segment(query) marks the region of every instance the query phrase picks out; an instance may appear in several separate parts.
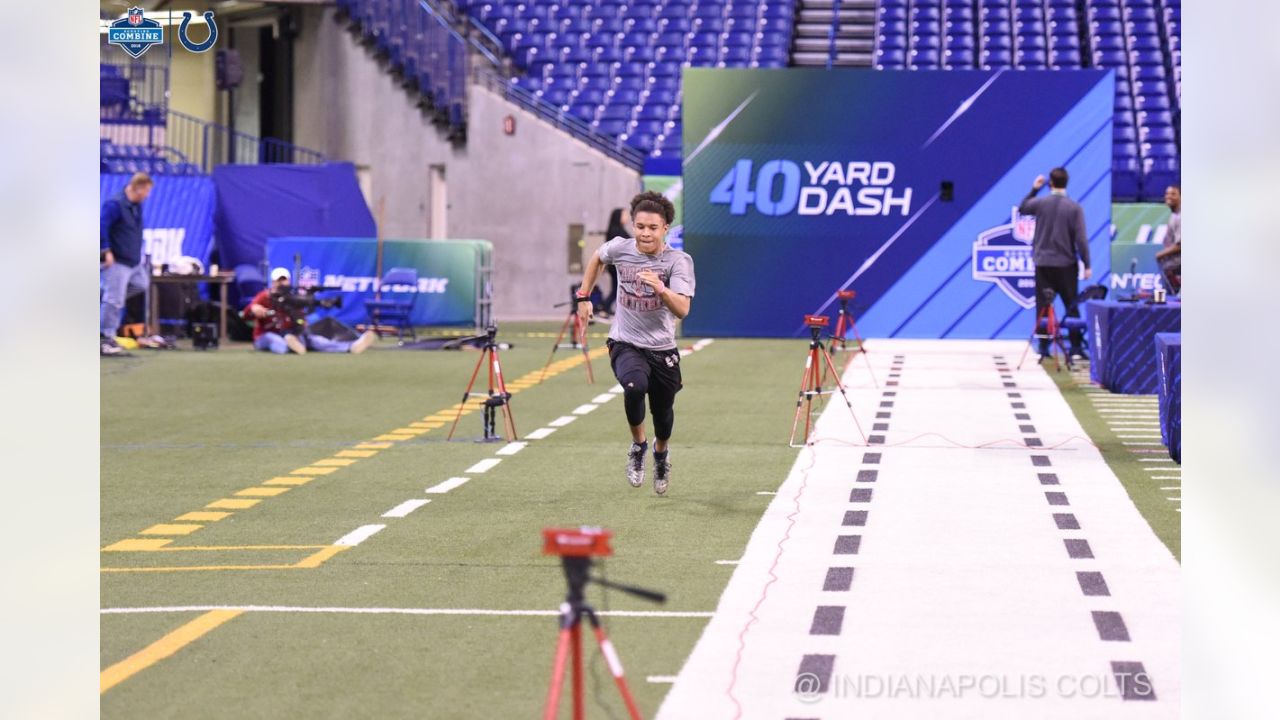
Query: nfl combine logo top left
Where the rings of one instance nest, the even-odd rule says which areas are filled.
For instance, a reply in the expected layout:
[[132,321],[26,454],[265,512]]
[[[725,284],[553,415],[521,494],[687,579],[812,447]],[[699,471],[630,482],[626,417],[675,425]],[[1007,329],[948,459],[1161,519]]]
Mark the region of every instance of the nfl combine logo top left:
[[151,46],[163,43],[163,29],[158,22],[144,17],[142,8],[133,7],[128,10],[126,17],[113,21],[108,30],[108,42],[113,45],[117,45],[134,58],[140,58]]

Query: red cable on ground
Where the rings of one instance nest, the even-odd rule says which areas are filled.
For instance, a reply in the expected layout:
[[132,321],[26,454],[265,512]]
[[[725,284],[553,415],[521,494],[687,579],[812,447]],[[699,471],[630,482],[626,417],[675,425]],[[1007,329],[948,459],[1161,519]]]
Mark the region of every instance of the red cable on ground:
[[750,618],[739,634],[739,645],[732,668],[730,682],[726,692],[735,707],[735,720],[742,716],[742,706],[734,695],[734,688],[736,684],[738,670],[745,647],[745,637],[748,631],[757,619],[756,613],[767,597],[769,588],[778,578],[774,572],[783,552],[783,545],[789,539],[791,531],[795,524],[795,519],[799,512],[800,499],[807,485],[809,474],[816,463],[816,450],[811,452],[811,460],[808,466],[802,471],[803,479],[794,500],[794,510],[787,516],[788,524],[785,534],[777,545],[777,552],[769,570],[770,579],[765,585],[760,597],[750,613]]
[[802,471],[802,480],[793,502],[793,510],[787,517],[788,523],[786,531],[777,544],[777,551],[768,571],[769,577],[758,599],[749,614],[749,619],[738,635],[739,641],[732,668],[730,682],[725,692],[735,707],[734,720],[742,717],[742,706],[734,694],[738,672],[745,649],[746,635],[758,618],[756,614],[767,598],[770,586],[778,579],[775,572],[784,551],[784,545],[789,538],[800,510],[800,502],[808,483],[809,475],[816,463],[817,445],[826,443],[872,449],[891,447],[901,447],[925,437],[934,436],[955,447],[965,449],[987,449],[1005,443],[1031,450],[1051,450],[1059,448],[1075,440],[1081,440],[1097,449],[1096,444],[1089,438],[1073,435],[1056,444],[1044,446],[1028,446],[1025,442],[1006,438],[991,441],[977,445],[968,445],[953,440],[941,434],[929,432],[921,434],[901,443],[872,445],[860,444],[837,438],[816,438],[807,445],[811,455],[810,463]]

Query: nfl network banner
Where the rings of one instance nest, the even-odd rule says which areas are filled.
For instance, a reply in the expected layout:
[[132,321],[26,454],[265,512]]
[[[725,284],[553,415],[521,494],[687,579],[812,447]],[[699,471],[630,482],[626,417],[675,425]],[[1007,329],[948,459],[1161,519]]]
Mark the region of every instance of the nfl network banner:
[[[144,252],[154,266],[173,263],[179,256],[193,257],[208,265],[212,244],[214,218],[215,190],[212,180],[206,176],[177,176],[161,175],[154,177],[154,186],[148,198],[142,205]],[[104,202],[124,188],[131,176],[127,174],[100,174],[100,200]]]
[[1037,176],[1063,165],[1071,176],[1067,193],[1084,206],[1094,277],[1104,279],[1109,269],[1111,125],[1114,82],[1110,71],[1014,71],[878,72],[814,69],[766,70],[691,68],[684,70],[683,241],[697,268],[699,296],[683,330],[690,335],[802,336],[804,313],[835,314],[839,289],[856,290],[853,309],[863,336],[937,338],[1019,338],[1030,333],[1034,312],[1033,217],[1020,217],[1016,209]]
[[[383,240],[383,274],[395,267],[415,268],[419,276],[417,288],[391,287],[388,292],[405,293],[411,290],[416,294],[411,315],[414,325],[470,325],[475,322],[480,285],[479,273],[493,249],[490,242],[476,240]],[[296,254],[301,271],[293,282],[298,287],[327,286],[342,288],[343,308],[322,312],[350,325],[367,321],[365,300],[373,298],[378,286],[376,273],[377,240],[370,238],[282,237],[267,240],[267,257],[270,267],[284,267],[293,272]],[[402,294],[396,299],[409,299]]]

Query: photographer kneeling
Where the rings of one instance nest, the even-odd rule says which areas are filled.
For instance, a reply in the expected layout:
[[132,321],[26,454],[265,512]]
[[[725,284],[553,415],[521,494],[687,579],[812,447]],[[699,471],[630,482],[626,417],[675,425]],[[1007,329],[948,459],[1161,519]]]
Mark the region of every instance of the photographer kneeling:
[[353,342],[342,342],[305,332],[300,321],[309,309],[305,303],[289,304],[288,300],[293,297],[290,287],[290,273],[286,268],[278,267],[271,271],[271,286],[257,294],[243,313],[244,317],[255,321],[254,333],[254,346],[256,350],[284,354],[291,351],[298,354],[305,354],[309,348],[314,351],[358,354],[366,350],[378,338],[375,332],[367,331]]

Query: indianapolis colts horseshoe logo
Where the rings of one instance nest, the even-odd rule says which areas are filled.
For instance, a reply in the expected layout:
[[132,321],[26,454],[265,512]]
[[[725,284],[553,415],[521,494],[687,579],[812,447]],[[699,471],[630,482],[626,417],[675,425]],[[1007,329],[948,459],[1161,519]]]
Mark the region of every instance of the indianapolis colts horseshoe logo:
[[187,35],[189,25],[193,17],[193,13],[184,11],[178,34],[179,40],[187,50],[198,53],[208,51],[216,41],[218,33],[213,11],[207,11],[202,14],[209,28],[209,34],[206,40],[200,43],[196,43],[190,40]]

